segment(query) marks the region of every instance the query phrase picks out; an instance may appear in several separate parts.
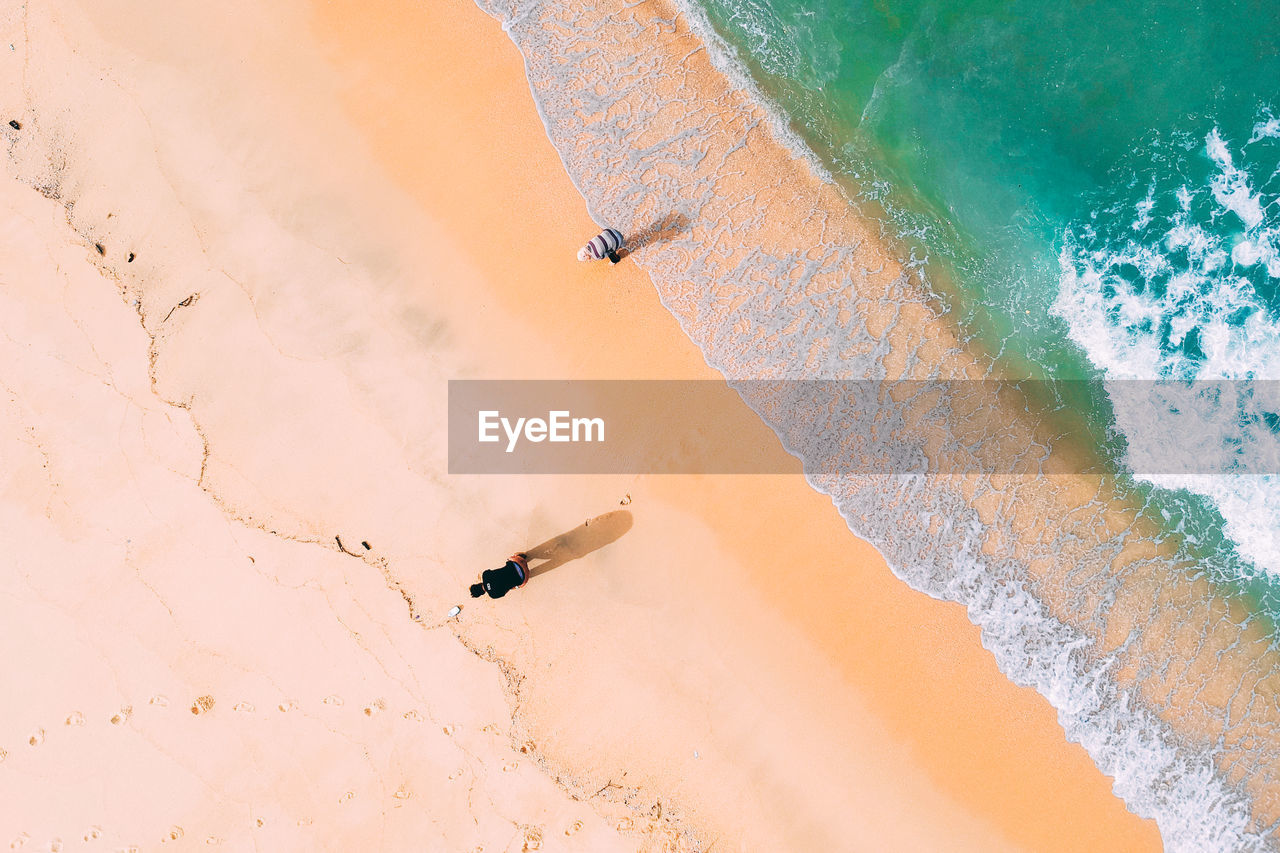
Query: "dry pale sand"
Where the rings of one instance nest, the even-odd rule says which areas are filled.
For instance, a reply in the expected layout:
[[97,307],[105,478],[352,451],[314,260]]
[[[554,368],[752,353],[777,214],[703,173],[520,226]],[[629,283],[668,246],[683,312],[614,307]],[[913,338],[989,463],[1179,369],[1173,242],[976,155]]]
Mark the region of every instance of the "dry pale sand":
[[[437,850],[1138,850],[1159,848],[1155,825],[1129,814],[1079,747],[1066,743],[1046,701],[1002,677],[960,609],[907,590],[800,477],[450,477],[444,473],[444,383],[458,377],[711,377],[635,266],[578,265],[572,253],[593,227],[540,127],[516,52],[495,23],[467,1],[220,5],[65,1],[0,11],[0,107],[8,155],[0,195],[0,526],[10,553],[1,570],[0,841],[26,849]],[[557,567],[501,602],[462,600],[476,572],[540,542]]]

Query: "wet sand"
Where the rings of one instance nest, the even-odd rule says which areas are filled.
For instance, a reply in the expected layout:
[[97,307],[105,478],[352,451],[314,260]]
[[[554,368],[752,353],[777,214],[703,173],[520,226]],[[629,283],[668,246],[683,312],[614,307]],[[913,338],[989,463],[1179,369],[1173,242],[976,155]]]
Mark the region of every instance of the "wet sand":
[[[1065,741],[1048,702],[1002,677],[961,609],[908,590],[798,475],[783,477],[450,478],[443,473],[443,383],[461,377],[714,377],[634,265],[578,265],[572,254],[594,228],[543,132],[515,50],[495,22],[466,1],[221,10],[175,7],[161,16],[124,2],[43,10],[5,25],[27,40],[2,104],[16,116],[4,200],[6,390],[12,397],[2,435],[18,464],[5,479],[4,528],[15,549],[3,601],[12,644],[40,651],[6,663],[0,679],[27,700],[0,716],[2,830],[37,847],[54,837],[151,848],[168,836],[283,849],[943,849],[1158,850],[1155,826],[1128,813],[1080,747]],[[463,600],[478,570],[561,534],[558,564],[501,602]]]

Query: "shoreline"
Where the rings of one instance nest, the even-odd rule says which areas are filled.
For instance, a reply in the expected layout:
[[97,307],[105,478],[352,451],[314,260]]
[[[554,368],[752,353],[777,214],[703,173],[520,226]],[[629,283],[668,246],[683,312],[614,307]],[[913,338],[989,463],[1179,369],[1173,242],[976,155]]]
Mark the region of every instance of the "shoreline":
[[[13,343],[4,380],[22,404],[2,435],[23,466],[6,497],[5,528],[20,546],[5,602],[41,597],[60,631],[18,620],[14,641],[42,651],[2,672],[26,697],[0,718],[3,802],[18,803],[33,844],[57,836],[148,846],[166,837],[278,849],[392,849],[524,846],[570,850],[747,849],[1158,849],[1155,825],[1129,814],[1079,746],[1066,742],[1048,702],[1002,676],[960,607],[908,590],[803,478],[447,478],[443,476],[442,387],[450,376],[715,377],[636,266],[578,265],[572,254],[592,226],[532,106],[519,56],[493,21],[465,0],[423,8],[393,0],[370,5],[220,9],[59,4],[20,21],[22,80],[1,90],[23,127],[10,140],[6,211],[5,251],[26,264],[0,296],[14,302],[4,346]],[[478,570],[506,552],[575,531],[605,513],[627,513],[627,529],[500,602],[466,602],[459,621],[443,618]],[[443,35],[424,53],[423,33]]]
[[[818,376],[886,372],[888,376],[971,375],[978,366],[890,258],[869,248],[877,242],[821,174],[771,134],[768,110],[708,67],[704,45],[682,12],[686,2],[655,2],[636,7],[608,3],[575,12],[552,5],[525,7],[503,26],[522,49],[550,136],[589,202],[614,224],[645,222],[666,207],[683,211],[693,227],[637,254],[666,304],[712,365],[728,376]],[[1025,487],[1014,477],[934,489],[918,510],[931,511],[930,535],[905,546],[895,534],[901,519],[884,508],[892,497],[829,477],[809,476],[815,487],[834,496],[851,525],[894,551],[895,575],[936,597],[966,601],[988,644],[1012,678],[1052,696],[1071,740],[1088,744],[1095,761],[1117,773],[1117,787],[1136,811],[1160,818],[1167,845],[1197,849],[1229,837],[1240,847],[1266,848],[1276,781],[1265,758],[1251,757],[1238,745],[1261,737],[1273,753],[1278,734],[1276,715],[1264,710],[1241,720],[1234,698],[1240,682],[1258,677],[1261,692],[1275,657],[1251,615],[1233,607],[1225,624],[1194,570],[1174,562],[1168,549],[1133,548],[1153,533],[1104,477],[1053,478]],[[1163,703],[1140,675],[1152,666],[1166,667],[1187,691],[1208,679],[1219,701],[1201,709]],[[984,413],[986,429],[1044,447],[1044,424],[1025,420],[1016,406]],[[1121,643],[1116,625],[1136,628],[1147,611],[1189,626],[1178,642],[1151,631]],[[944,438],[967,448],[982,426],[949,424]],[[770,422],[782,432],[831,413],[819,410]],[[928,443],[937,433],[907,436]],[[1016,603],[987,608],[1011,595]],[[769,400],[748,403],[759,413]],[[831,464],[828,454],[807,462]]]
[[[950,667],[936,662],[922,663],[933,657],[938,635],[927,630],[920,633],[900,658],[879,662],[877,678],[862,677],[861,691],[880,704],[880,718],[888,721],[914,718],[919,722],[905,727],[908,738],[916,738],[921,745],[913,752],[926,756],[935,750],[947,754],[947,737],[956,735],[954,730],[944,735],[946,714],[921,714],[919,708],[956,701],[954,697],[941,698],[938,690],[930,691],[931,698],[923,699],[910,688],[893,684],[897,666],[927,666],[931,674],[929,685],[946,683],[947,687],[966,696],[968,701],[1018,708],[1015,715],[1022,719],[1033,718],[1041,721],[1034,728],[1036,749],[1052,750],[1054,758],[1042,757],[1045,770],[1028,772],[1026,767],[1038,765],[1037,760],[1027,760],[1026,750],[1017,757],[998,762],[1000,768],[986,773],[971,767],[961,770],[956,767],[954,757],[933,764],[935,774],[939,772],[950,778],[945,789],[962,797],[976,786],[983,791],[1000,790],[1003,796],[1018,802],[1018,806],[1002,806],[1003,818],[1021,825],[1022,838],[1033,837],[1039,849],[1049,849],[1053,844],[1052,837],[1056,834],[1060,844],[1068,829],[1093,822],[1098,828],[1088,842],[1096,849],[1108,836],[1131,849],[1148,844],[1157,844],[1151,825],[1123,812],[1115,821],[1098,822],[1096,810],[1108,809],[1117,804],[1108,791],[1100,799],[1096,793],[1076,793],[1067,798],[1073,808],[1088,810],[1089,818],[1063,817],[1059,828],[1032,829],[1033,817],[1010,818],[1008,814],[1024,810],[1030,812],[1050,798],[1062,803],[1062,792],[1037,789],[1018,776],[1020,767],[1025,774],[1043,777],[1062,773],[1063,766],[1074,766],[1082,778],[1098,773],[1074,744],[1065,743],[1051,710],[1029,691],[1009,684],[995,669],[993,663],[977,641],[977,632],[956,606],[927,600],[922,606],[929,616],[915,615],[920,612],[910,606],[897,613],[904,619],[921,619],[947,625],[946,635],[953,631],[973,638],[971,651],[962,656],[965,666],[984,672],[969,684]],[[803,597],[787,587],[789,582],[785,576],[771,573],[754,574],[753,583],[763,590],[767,599],[784,608],[792,625],[807,625],[807,631],[821,638],[821,647],[830,650],[823,654],[838,658],[842,679],[856,679],[860,663],[875,658],[872,652],[881,640],[850,640],[843,614],[868,610],[867,601],[857,601],[859,584],[853,585],[848,596],[841,596],[841,606],[831,608],[818,626],[813,625],[813,612]],[[614,333],[614,328],[638,322],[647,329],[653,321],[655,304],[645,304],[648,282],[642,277],[620,296],[615,283],[599,284],[601,277],[596,270],[586,270],[587,287],[607,287],[606,295],[588,306],[588,316],[616,318],[620,314],[627,318],[625,324],[614,321],[603,331],[587,339],[592,354],[588,376],[636,376],[649,379],[655,375],[684,376],[708,374],[701,356],[686,348],[693,356],[686,367],[676,369],[670,364],[662,367],[663,373],[649,372],[635,373],[635,363],[652,364],[647,353],[640,359],[602,359],[602,346],[595,342]],[[917,595],[902,589],[899,582],[889,574],[880,557],[866,544],[854,539],[828,501],[797,477],[794,488],[788,487],[788,493],[796,495],[804,509],[791,515],[793,524],[801,519],[820,518],[818,538],[831,538],[839,542],[857,543],[857,553],[874,562],[873,576],[868,582],[876,584],[878,602],[885,602],[903,594],[913,598]],[[1002,736],[1003,714],[987,711],[993,715],[990,721],[976,724],[973,733],[965,736],[964,748],[978,751],[984,747],[992,751],[1017,750],[1019,745]],[[522,72],[520,78],[494,91],[485,101],[491,110],[503,103],[503,122],[507,122],[520,89],[529,86]],[[445,20],[424,24],[412,18],[402,29],[411,32],[444,29],[460,32],[465,26],[457,14],[440,16]],[[554,268],[561,265],[559,260],[570,256],[574,240],[592,227],[584,216],[578,230],[564,231],[562,254],[545,260]],[[502,291],[502,296],[520,315],[535,310],[522,286]],[[836,545],[832,556],[820,556],[813,562],[840,564],[840,570],[823,574],[833,578],[851,568],[847,563],[841,565],[840,546]],[[758,545],[747,547],[735,546],[740,566],[750,566]],[[404,159],[384,154],[383,159],[397,160],[400,176],[412,175],[415,170]],[[549,305],[533,314],[535,326],[549,321]],[[368,115],[393,110],[392,104],[367,104]],[[418,169],[417,189],[424,195],[433,191],[426,186],[425,171]],[[576,314],[584,299],[570,291],[567,295],[573,308],[568,314]],[[459,240],[466,234],[483,233],[484,227],[469,226],[456,229]],[[541,120],[534,114],[525,119],[525,125],[545,137],[545,131],[534,123]],[[659,483],[657,487],[663,493],[677,493],[685,487]],[[1118,824],[1127,825],[1130,820],[1136,824],[1137,829],[1107,833]],[[750,505],[767,498],[768,488],[763,488],[752,500],[743,502]],[[461,143],[452,153],[451,162],[458,162],[467,143]],[[438,205],[451,195],[449,189],[437,188]],[[518,54],[504,64],[520,69],[523,61]],[[484,33],[480,32],[465,41],[472,45],[483,42]],[[750,534],[742,530],[739,535],[751,535],[755,541],[768,537],[761,531]],[[711,489],[722,494],[736,487],[726,484]],[[382,33],[376,42],[385,50],[388,33]],[[1109,783],[1100,778],[1099,790],[1105,791]],[[994,690],[998,697],[995,702],[984,690]],[[464,57],[456,56],[454,60],[466,69]],[[564,287],[548,282],[559,293],[564,293]],[[883,626],[892,621],[881,617],[876,621]],[[412,88],[420,92],[425,84],[424,80]],[[924,732],[938,732],[936,736],[921,737]],[[970,716],[973,712],[957,712],[956,716]],[[1069,757],[1058,754],[1059,747],[1069,753]],[[624,269],[620,267],[610,275],[621,275]],[[664,333],[684,337],[673,329]],[[523,246],[519,257],[529,258]],[[997,777],[1019,781],[996,782]],[[552,150],[549,154],[558,160],[560,156]],[[580,340],[578,335],[568,335],[569,339]],[[609,364],[609,372],[604,371],[602,364]],[[1083,788],[1088,788],[1081,782],[1072,782]],[[722,542],[732,536],[720,536]],[[993,749],[993,741],[1002,745]],[[500,283],[505,277],[495,276]],[[638,335],[628,341],[647,336]],[[1028,726],[1027,737],[1033,728]]]

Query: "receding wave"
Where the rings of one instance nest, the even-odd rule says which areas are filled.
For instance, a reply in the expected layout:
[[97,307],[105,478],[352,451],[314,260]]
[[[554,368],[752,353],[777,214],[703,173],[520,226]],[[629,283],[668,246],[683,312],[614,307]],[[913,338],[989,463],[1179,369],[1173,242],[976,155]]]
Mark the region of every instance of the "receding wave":
[[[1003,671],[1018,684],[1035,686],[1057,709],[1067,736],[1083,745],[1135,813],[1156,818],[1169,850],[1271,850],[1280,811],[1280,720],[1271,674],[1278,671],[1270,625],[1254,610],[1214,595],[1215,572],[1154,523],[1146,506],[1107,475],[851,475],[844,460],[869,451],[865,436],[923,454],[922,471],[939,471],[938,460],[978,456],[994,445],[1044,448],[1046,473],[1087,471],[1076,458],[1096,451],[1078,437],[1069,407],[1014,395],[993,406],[953,396],[945,419],[915,417],[933,382],[993,377],[993,363],[969,351],[909,266],[898,260],[752,86],[696,7],[668,2],[564,4],[531,0],[478,0],[500,20],[525,57],[530,84],[552,141],[597,221],[626,230],[662,301],[713,367],[730,379],[911,379],[921,383],[878,430],[849,430],[850,408],[789,397],[793,383],[739,383],[737,391],[804,463],[809,482],[831,497],[853,531],[876,544],[898,576],[919,591],[964,604]],[[1057,406],[1053,418],[1026,417],[1044,405]]]
[[[1054,310],[1068,323],[1071,337],[1110,380],[1159,379],[1182,381],[1199,391],[1179,394],[1161,406],[1134,407],[1123,395],[1112,394],[1117,425],[1133,447],[1156,448],[1176,435],[1182,451],[1213,462],[1223,472],[1240,465],[1248,475],[1248,460],[1274,456],[1280,446],[1280,399],[1252,387],[1203,382],[1280,378],[1280,272],[1280,121],[1264,114],[1247,140],[1230,143],[1215,126],[1195,145],[1180,140],[1164,145],[1147,173],[1120,176],[1119,187],[1146,187],[1143,195],[1109,202],[1115,207],[1130,206],[1130,216],[1098,216],[1071,229],[1060,258],[1062,279]],[[1280,482],[1273,476],[1142,475],[1143,465],[1131,465],[1146,480],[1166,489],[1183,489],[1209,498],[1223,516],[1226,532],[1247,558],[1271,573],[1280,573]],[[1185,430],[1184,424],[1210,417],[1222,426],[1216,430]]]

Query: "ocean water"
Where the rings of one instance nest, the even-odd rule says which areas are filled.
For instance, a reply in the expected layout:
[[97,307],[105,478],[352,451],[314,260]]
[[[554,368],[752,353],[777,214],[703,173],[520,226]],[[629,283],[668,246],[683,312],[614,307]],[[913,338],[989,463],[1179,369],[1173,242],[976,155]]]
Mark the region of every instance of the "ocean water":
[[[1097,443],[1187,557],[1193,556],[1216,581],[1215,594],[1239,597],[1274,619],[1280,573],[1280,481],[1275,464],[1249,467],[1249,460],[1276,458],[1280,400],[1266,380],[1280,379],[1280,118],[1280,9],[1260,2],[1203,3],[1192,0],[1074,3],[1033,0],[700,0],[701,7],[763,92],[860,205],[921,269],[937,300],[967,339],[995,357],[1004,376],[1101,379],[1098,395],[1072,402],[1087,411]],[[1147,462],[1172,442],[1205,462],[1205,472],[1154,473]],[[1171,395],[1133,393],[1133,379],[1194,383]],[[1232,384],[1204,380],[1256,380]]]
[[[790,123],[857,198],[925,269],[936,296],[970,339],[997,357],[1009,376],[1166,380],[1280,379],[1280,171],[1280,9],[1260,2],[1207,3],[1184,0],[1084,3],[904,0],[701,0],[709,18]],[[1099,438],[1124,471],[1155,487],[1150,499],[1202,545],[1222,548],[1216,563],[1264,588],[1280,563],[1280,486],[1272,476],[1149,475],[1126,458],[1125,445],[1154,446],[1187,424],[1157,402],[1135,407],[1133,394],[1107,394],[1088,402]],[[1257,452],[1277,440],[1277,404],[1250,389],[1239,389],[1239,428],[1193,431],[1211,470],[1231,470],[1227,453]],[[1215,393],[1206,392],[1205,410],[1223,405]]]
[[[659,297],[714,368],[731,379],[881,378],[907,374],[926,389],[895,411],[882,400],[814,400],[788,394],[786,382],[735,388],[804,463],[809,483],[829,496],[854,532],[875,544],[902,581],[933,596],[962,603],[1004,673],[1051,701],[1068,738],[1082,744],[1132,811],[1156,819],[1168,850],[1274,850],[1280,818],[1280,712],[1275,614],[1274,477],[1151,470],[1142,464],[1169,436],[1226,470],[1251,448],[1267,447],[1280,420],[1266,386],[1234,385],[1214,396],[1186,379],[1273,379],[1275,317],[1278,134],[1266,88],[1277,77],[1276,22],[1261,5],[834,2],[683,0],[638,5],[612,0],[480,0],[524,54],[532,92],[548,134],[596,220],[631,234]],[[1086,423],[1069,438],[1105,462],[1097,477],[945,476],[1007,439],[1063,447],[1064,436],[1036,437],[1019,425],[1066,409]],[[990,374],[1075,381],[1042,405],[975,419],[947,381],[976,367]],[[903,460],[898,474],[852,476],[846,463],[868,453]],[[708,57],[729,83],[690,86],[697,57]],[[848,420],[868,409],[883,413],[874,444]],[[1183,383],[1136,395],[1126,382],[1157,378]],[[897,264],[863,247],[887,243]]]

